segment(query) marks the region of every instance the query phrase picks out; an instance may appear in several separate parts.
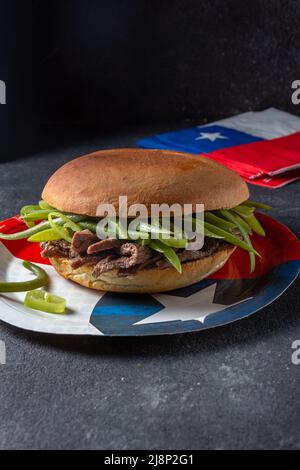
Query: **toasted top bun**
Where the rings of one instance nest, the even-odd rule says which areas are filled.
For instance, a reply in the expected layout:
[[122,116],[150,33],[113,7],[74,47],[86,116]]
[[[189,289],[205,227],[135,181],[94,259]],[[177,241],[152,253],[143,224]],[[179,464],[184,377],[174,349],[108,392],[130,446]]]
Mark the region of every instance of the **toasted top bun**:
[[127,196],[128,206],[134,204],[144,204],[149,211],[152,204],[193,204],[193,212],[196,204],[204,204],[204,210],[229,209],[245,201],[249,196],[247,185],[238,174],[212,160],[201,156],[165,150],[153,150],[133,148],[126,149],[115,149],[98,151],[75,159],[67,163],[56,171],[47,182],[42,194],[43,199],[58,210],[91,216],[97,216],[97,205],[107,203],[113,204],[118,215],[118,206],[119,196]]

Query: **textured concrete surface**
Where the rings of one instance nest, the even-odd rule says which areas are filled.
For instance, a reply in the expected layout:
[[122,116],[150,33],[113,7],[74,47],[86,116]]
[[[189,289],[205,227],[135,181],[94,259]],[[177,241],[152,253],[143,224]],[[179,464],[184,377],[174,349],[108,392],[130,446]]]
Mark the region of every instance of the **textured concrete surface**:
[[[59,337],[25,332],[0,322],[0,340],[5,341],[7,349],[7,365],[0,365],[0,449],[191,449],[300,448],[300,406],[299,383],[300,366],[291,364],[292,342],[300,337],[299,280],[276,302],[249,318],[225,327],[194,334],[141,339],[123,338],[85,338]],[[137,138],[159,128],[147,128],[111,134],[74,144],[52,142],[56,149],[0,165],[0,191],[1,219],[14,215],[23,204],[37,201],[44,183],[55,168],[72,157],[99,148],[133,145]],[[277,207],[276,217],[299,234],[300,182],[279,190],[272,191],[252,187],[252,197],[272,204]]]

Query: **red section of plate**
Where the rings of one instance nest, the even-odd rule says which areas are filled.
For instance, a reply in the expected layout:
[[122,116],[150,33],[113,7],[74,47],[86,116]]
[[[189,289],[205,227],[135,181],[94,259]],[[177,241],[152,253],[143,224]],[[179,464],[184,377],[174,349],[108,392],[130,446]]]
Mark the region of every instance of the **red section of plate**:
[[[276,266],[288,261],[296,260],[300,260],[300,243],[296,236],[285,226],[272,218],[264,214],[256,214],[264,227],[266,232],[266,236],[262,237],[255,234],[251,237],[255,249],[261,254],[261,258],[256,257],[256,268],[254,272],[250,274],[249,254],[238,247],[230,258],[226,265],[211,277],[217,279],[237,279],[256,278],[266,273]],[[39,243],[30,243],[26,239],[13,241],[1,240],[11,253],[16,257],[21,259],[43,264],[50,264],[48,260],[40,257],[40,247]],[[27,227],[18,215],[0,223],[0,232],[7,233],[15,233],[26,229]]]
[[[28,242],[27,239],[23,239],[19,240],[0,240],[14,256],[21,259],[37,263],[46,264],[50,264],[49,260],[41,257],[40,252],[41,252],[39,243]],[[0,232],[8,234],[22,231],[28,228],[19,216],[15,216],[0,223]]]
[[249,254],[241,249],[236,249],[235,251],[223,268],[210,277],[217,279],[237,279],[256,278],[261,276],[277,266],[288,261],[300,260],[300,243],[296,236],[285,226],[269,216],[260,213],[256,213],[257,217],[260,221],[264,228],[266,233],[265,237],[254,234],[251,238],[254,247],[261,255],[261,257],[256,257],[256,265],[254,273],[250,273]]

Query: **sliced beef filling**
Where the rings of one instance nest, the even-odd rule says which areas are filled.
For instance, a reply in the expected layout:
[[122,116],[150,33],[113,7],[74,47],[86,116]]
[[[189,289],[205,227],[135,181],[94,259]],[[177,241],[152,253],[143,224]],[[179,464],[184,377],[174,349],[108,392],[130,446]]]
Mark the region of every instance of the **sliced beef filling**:
[[72,254],[74,254],[78,255],[86,253],[89,247],[94,244],[98,241],[98,237],[90,231],[88,230],[84,230],[79,232],[75,232],[72,239],[71,248]]
[[[206,237],[202,249],[198,250],[178,250],[177,255],[181,263],[202,259],[211,255],[220,249],[227,245],[227,243],[219,239],[215,239]],[[164,256],[155,262],[157,267],[161,268],[165,268],[170,267],[170,263],[166,259]]]
[[102,240],[99,241],[97,237],[97,242],[90,245],[87,249],[87,254],[97,254],[101,252],[115,248],[119,249],[122,244],[123,243],[119,240],[114,238],[110,238]]
[[148,247],[139,245],[131,242],[128,242],[121,245],[118,249],[120,257],[113,259],[109,259],[105,258],[99,261],[95,267],[93,271],[93,276],[98,277],[105,272],[115,269],[122,270],[126,270],[132,267],[143,264],[151,259],[152,255],[151,251]]
[[156,263],[160,260],[165,260],[165,258],[162,254],[153,252],[151,254],[151,258],[143,263],[139,265],[133,266],[129,268],[125,269],[120,268],[117,274],[121,277],[125,277],[125,276],[134,274],[139,271],[143,269],[147,269],[155,267],[158,267]]
[[42,242],[41,245],[42,250],[40,255],[44,258],[59,258],[63,257],[65,258],[69,258],[70,252],[70,245],[67,241],[63,240],[59,240],[55,241],[47,242]]
[[[94,266],[93,275],[96,278],[102,274],[111,270],[117,269],[120,276],[124,276],[133,274],[142,269],[148,269],[156,267],[161,269],[170,267],[169,263],[163,255],[153,251],[146,246],[142,246],[134,242],[123,241],[111,238],[110,239],[100,240],[91,232],[87,230],[75,233],[71,244],[63,240],[47,242],[41,244],[43,257],[67,258],[70,259],[72,267],[75,269],[85,265],[89,265]],[[220,239],[205,238],[204,244],[201,250],[186,250],[180,249],[176,251],[181,263],[202,259],[218,251],[228,244]]]

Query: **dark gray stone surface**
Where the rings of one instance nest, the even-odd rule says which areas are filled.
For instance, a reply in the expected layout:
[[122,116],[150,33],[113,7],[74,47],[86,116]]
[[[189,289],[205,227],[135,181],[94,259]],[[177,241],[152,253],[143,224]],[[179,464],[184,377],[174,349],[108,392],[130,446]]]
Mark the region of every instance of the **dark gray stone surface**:
[[[0,339],[6,342],[8,364],[0,366],[0,449],[9,449],[191,449],[300,448],[300,405],[299,382],[300,367],[291,364],[292,342],[300,337],[299,280],[276,302],[249,318],[228,326],[193,334],[166,337],[136,338],[77,338],[28,333],[0,322]],[[121,131],[61,147],[58,141],[56,149],[0,165],[0,188],[1,220],[16,213],[21,206],[38,200],[43,186],[49,176],[59,165],[77,155],[99,148],[134,145],[137,138],[159,128]],[[251,187],[252,197],[272,204],[277,207],[276,217],[291,228],[295,233],[299,232],[300,182],[276,191]]]

